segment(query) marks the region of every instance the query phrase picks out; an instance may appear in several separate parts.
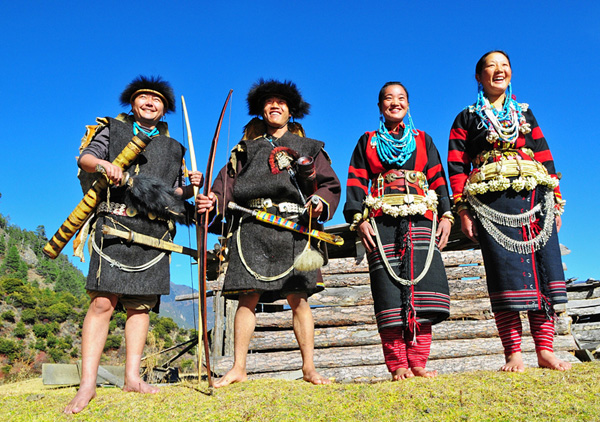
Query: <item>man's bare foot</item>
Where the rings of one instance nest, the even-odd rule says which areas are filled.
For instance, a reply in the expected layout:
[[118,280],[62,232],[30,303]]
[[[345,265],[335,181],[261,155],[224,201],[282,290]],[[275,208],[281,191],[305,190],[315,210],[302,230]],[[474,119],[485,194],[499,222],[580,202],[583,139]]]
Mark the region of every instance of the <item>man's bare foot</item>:
[[516,372],[520,373],[524,372],[525,366],[523,361],[521,352],[516,352],[506,356],[506,363],[500,369],[500,371],[507,372]]
[[311,383],[315,385],[320,385],[331,384],[331,380],[327,378],[324,377],[317,372],[315,368],[311,370],[305,372],[303,369],[303,380],[307,382]]
[[127,381],[121,391],[128,392],[136,392],[146,394],[154,394],[159,393],[160,389],[145,382],[140,379],[137,380]]
[[75,414],[81,412],[88,405],[90,401],[96,397],[96,389],[94,385],[90,387],[80,387],[76,395],[66,407],[64,410],[64,413],[69,414]]
[[566,371],[571,369],[571,363],[558,359],[554,353],[548,350],[542,350],[537,352],[538,360],[538,365],[543,368],[547,368],[556,370],[561,371]]
[[438,374],[438,370],[428,371],[423,367],[412,367],[411,370],[414,375],[415,376],[419,377],[432,378],[436,377]]
[[414,375],[410,368],[399,368],[394,371],[391,372],[392,376],[392,381],[397,381],[406,379],[414,377]]
[[224,387],[233,383],[242,382],[247,381],[247,375],[245,370],[237,370],[236,368],[232,368],[231,370],[213,384],[214,388],[219,388]]

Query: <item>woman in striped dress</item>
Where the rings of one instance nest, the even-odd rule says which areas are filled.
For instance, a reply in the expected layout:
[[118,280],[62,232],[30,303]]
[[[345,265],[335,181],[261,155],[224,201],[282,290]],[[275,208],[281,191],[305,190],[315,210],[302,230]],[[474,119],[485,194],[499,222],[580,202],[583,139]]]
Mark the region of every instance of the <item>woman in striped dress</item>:
[[380,89],[378,106],[381,114],[379,130],[362,134],[351,158],[348,175],[347,200],[344,210],[345,217],[360,238],[367,252],[372,292],[378,328],[381,337],[385,362],[394,380],[416,376],[433,377],[437,371],[426,371],[425,367],[430,351],[432,325],[446,319],[449,314],[449,289],[440,251],[446,244],[453,220],[445,175],[438,152],[429,135],[414,128],[408,109],[408,92],[400,82],[388,82]]
[[489,294],[498,329],[504,348],[506,363],[500,370],[514,372],[523,372],[524,366],[521,349],[522,328],[519,311],[527,311],[539,366],[563,371],[570,369],[571,365],[558,359],[553,352],[554,318],[554,305],[566,302],[567,298],[557,233],[561,225],[561,215],[564,205],[560,192],[553,159],[543,134],[527,104],[517,102],[512,93],[511,81],[512,71],[508,55],[501,51],[491,51],[482,56],[477,64],[475,77],[478,82],[478,95],[477,102],[463,110],[456,118],[451,130],[449,145],[448,167],[453,196],[465,235],[480,244],[484,260]]

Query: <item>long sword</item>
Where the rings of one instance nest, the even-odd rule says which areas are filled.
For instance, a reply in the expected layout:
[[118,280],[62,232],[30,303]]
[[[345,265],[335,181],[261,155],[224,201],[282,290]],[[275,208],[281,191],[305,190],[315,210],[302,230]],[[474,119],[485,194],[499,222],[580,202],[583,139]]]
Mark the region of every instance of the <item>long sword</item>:
[[248,209],[240,206],[233,202],[229,202],[228,207],[229,209],[246,213],[253,216],[258,220],[269,224],[291,230],[302,234],[309,235],[323,241],[334,245],[341,246],[344,244],[344,239],[340,236],[313,229],[310,229],[293,221],[264,211]]

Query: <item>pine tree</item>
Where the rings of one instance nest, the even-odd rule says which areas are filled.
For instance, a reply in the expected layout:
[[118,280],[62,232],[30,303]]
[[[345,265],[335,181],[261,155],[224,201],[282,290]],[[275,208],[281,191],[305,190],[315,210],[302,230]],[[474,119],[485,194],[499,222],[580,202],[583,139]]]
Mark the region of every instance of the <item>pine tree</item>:
[[7,253],[2,266],[2,270],[3,274],[15,274],[19,272],[21,265],[22,261],[18,253],[17,247],[13,244],[9,249]]

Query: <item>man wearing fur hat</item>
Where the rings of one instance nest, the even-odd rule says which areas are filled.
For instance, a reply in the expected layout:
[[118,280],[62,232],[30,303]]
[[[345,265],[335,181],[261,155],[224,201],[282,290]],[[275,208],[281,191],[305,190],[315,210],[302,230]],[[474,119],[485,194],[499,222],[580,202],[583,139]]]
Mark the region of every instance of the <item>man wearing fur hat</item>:
[[[82,363],[80,389],[65,409],[65,413],[79,413],[96,395],[96,379],[101,356],[107,337],[111,316],[118,304],[127,310],[127,318],[125,330],[126,354],[125,374],[123,390],[144,393],[155,393],[159,390],[140,379],[140,365],[149,325],[149,311],[158,307],[160,295],[169,294],[170,287],[169,268],[170,255],[163,251],[125,242],[112,236],[102,234],[103,225],[144,234],[158,239],[171,240],[175,233],[172,216],[184,213],[182,198],[193,196],[192,185],[185,186],[182,165],[185,149],[180,143],[169,137],[167,126],[161,119],[167,113],[175,111],[175,97],[170,84],[160,78],[139,76],[128,85],[120,97],[121,105],[131,107],[132,114],[121,114],[116,118],[99,118],[94,134],[87,137],[92,141],[83,144],[78,164],[83,171],[80,177],[83,186],[90,183],[89,177],[103,177],[99,173],[104,173],[113,184],[105,193],[90,224],[92,250],[86,286],[91,302],[83,324],[82,339]],[[111,163],[131,140],[134,135],[142,139],[147,145],[128,169],[128,183],[122,169]],[[203,174],[194,171],[190,176],[193,185],[200,186]],[[156,198],[165,198],[166,202],[156,205]]]
[[[283,298],[287,299],[293,313],[293,326],[303,359],[303,380],[316,384],[327,384],[331,382],[318,373],[313,362],[314,342],[314,323],[307,297],[324,288],[318,268],[322,263],[300,271],[293,261],[310,248],[306,236],[260,222],[249,216],[226,212],[228,203],[232,201],[243,207],[263,210],[313,227],[331,218],[339,202],[340,183],[332,168],[322,142],[307,138],[301,125],[289,120],[301,118],[308,114],[309,107],[293,82],[260,79],[250,90],[247,99],[250,115],[257,116],[246,125],[243,140],[233,149],[230,161],[218,174],[209,197],[202,195],[197,196],[198,212],[216,211],[211,230],[218,231],[223,215],[232,227],[229,261],[222,292],[226,297],[238,299],[239,303],[235,318],[235,361],[232,369],[214,384],[216,388],[246,380],[246,359],[249,345],[255,326],[255,309],[258,302],[271,302]],[[314,170],[303,177],[300,162],[314,162]]]

